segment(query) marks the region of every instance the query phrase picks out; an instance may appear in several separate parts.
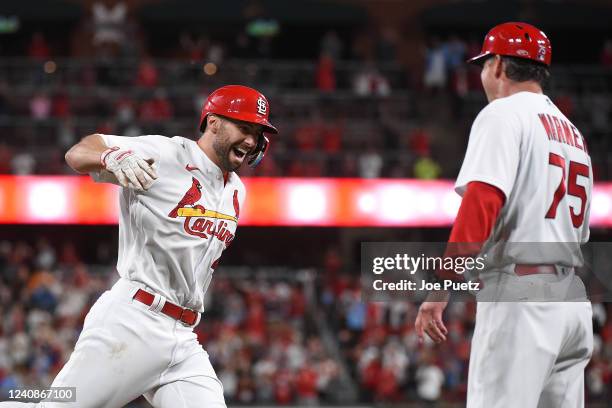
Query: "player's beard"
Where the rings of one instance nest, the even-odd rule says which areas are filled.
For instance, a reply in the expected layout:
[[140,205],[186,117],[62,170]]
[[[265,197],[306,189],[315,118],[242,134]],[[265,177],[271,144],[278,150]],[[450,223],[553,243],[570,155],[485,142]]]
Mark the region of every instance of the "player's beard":
[[229,157],[232,146],[229,135],[225,128],[226,123],[222,122],[220,126],[215,139],[212,145],[213,149],[219,160],[222,171],[229,172],[236,171],[241,165],[234,166],[230,161]]

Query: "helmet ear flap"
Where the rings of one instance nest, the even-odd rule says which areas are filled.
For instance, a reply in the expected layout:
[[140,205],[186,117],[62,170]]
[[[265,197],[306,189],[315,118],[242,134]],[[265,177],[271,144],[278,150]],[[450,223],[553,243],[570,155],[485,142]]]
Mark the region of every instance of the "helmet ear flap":
[[247,163],[251,168],[255,168],[263,159],[269,147],[270,141],[265,135],[261,134],[258,139],[257,145],[254,151],[249,156]]

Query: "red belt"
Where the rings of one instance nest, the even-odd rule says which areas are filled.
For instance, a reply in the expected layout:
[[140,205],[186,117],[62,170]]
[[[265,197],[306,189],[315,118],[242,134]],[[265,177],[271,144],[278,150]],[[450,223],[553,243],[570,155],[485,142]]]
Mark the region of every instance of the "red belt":
[[[162,313],[189,326],[193,325],[197,322],[198,316],[198,312],[185,308],[183,308],[170,302],[166,301],[161,310]],[[140,288],[132,298],[148,306],[152,305],[156,296]]]
[[521,276],[539,274],[556,274],[557,270],[556,266],[551,264],[540,264],[542,265],[536,264],[532,265],[528,264],[517,264],[515,267],[515,271],[516,275]]

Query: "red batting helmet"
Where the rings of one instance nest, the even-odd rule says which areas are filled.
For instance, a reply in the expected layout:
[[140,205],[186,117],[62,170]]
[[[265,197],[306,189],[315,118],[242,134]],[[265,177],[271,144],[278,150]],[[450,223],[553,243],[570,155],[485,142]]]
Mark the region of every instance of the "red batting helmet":
[[211,113],[237,120],[258,124],[263,126],[265,131],[276,134],[278,131],[269,121],[269,103],[265,96],[253,88],[239,85],[227,85],[216,90],[209,95],[202,109],[200,124],[200,130],[203,132],[206,126],[206,118]]
[[[278,130],[269,121],[269,103],[265,96],[253,88],[239,85],[227,85],[216,90],[209,95],[202,108],[200,123],[200,130],[204,133],[207,123],[206,119],[209,114],[215,114],[220,116],[261,125],[265,132],[277,134]],[[248,162],[250,166],[255,167],[263,158],[269,145],[269,141],[267,137],[262,134],[260,136],[255,149],[250,155]]]
[[549,66],[551,62],[551,44],[545,33],[530,24],[519,22],[508,22],[496,26],[489,31],[484,40],[480,54],[468,60],[471,63],[481,63],[487,56],[496,54],[527,59]]

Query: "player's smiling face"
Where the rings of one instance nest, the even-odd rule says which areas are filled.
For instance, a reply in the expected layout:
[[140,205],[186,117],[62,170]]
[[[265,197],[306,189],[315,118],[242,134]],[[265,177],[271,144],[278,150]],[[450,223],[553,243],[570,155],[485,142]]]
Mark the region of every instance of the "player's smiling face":
[[221,169],[226,172],[237,170],[242,164],[250,153],[255,149],[259,135],[262,133],[262,126],[246,122],[225,118],[218,118],[220,121],[212,145],[214,151],[218,159]]

